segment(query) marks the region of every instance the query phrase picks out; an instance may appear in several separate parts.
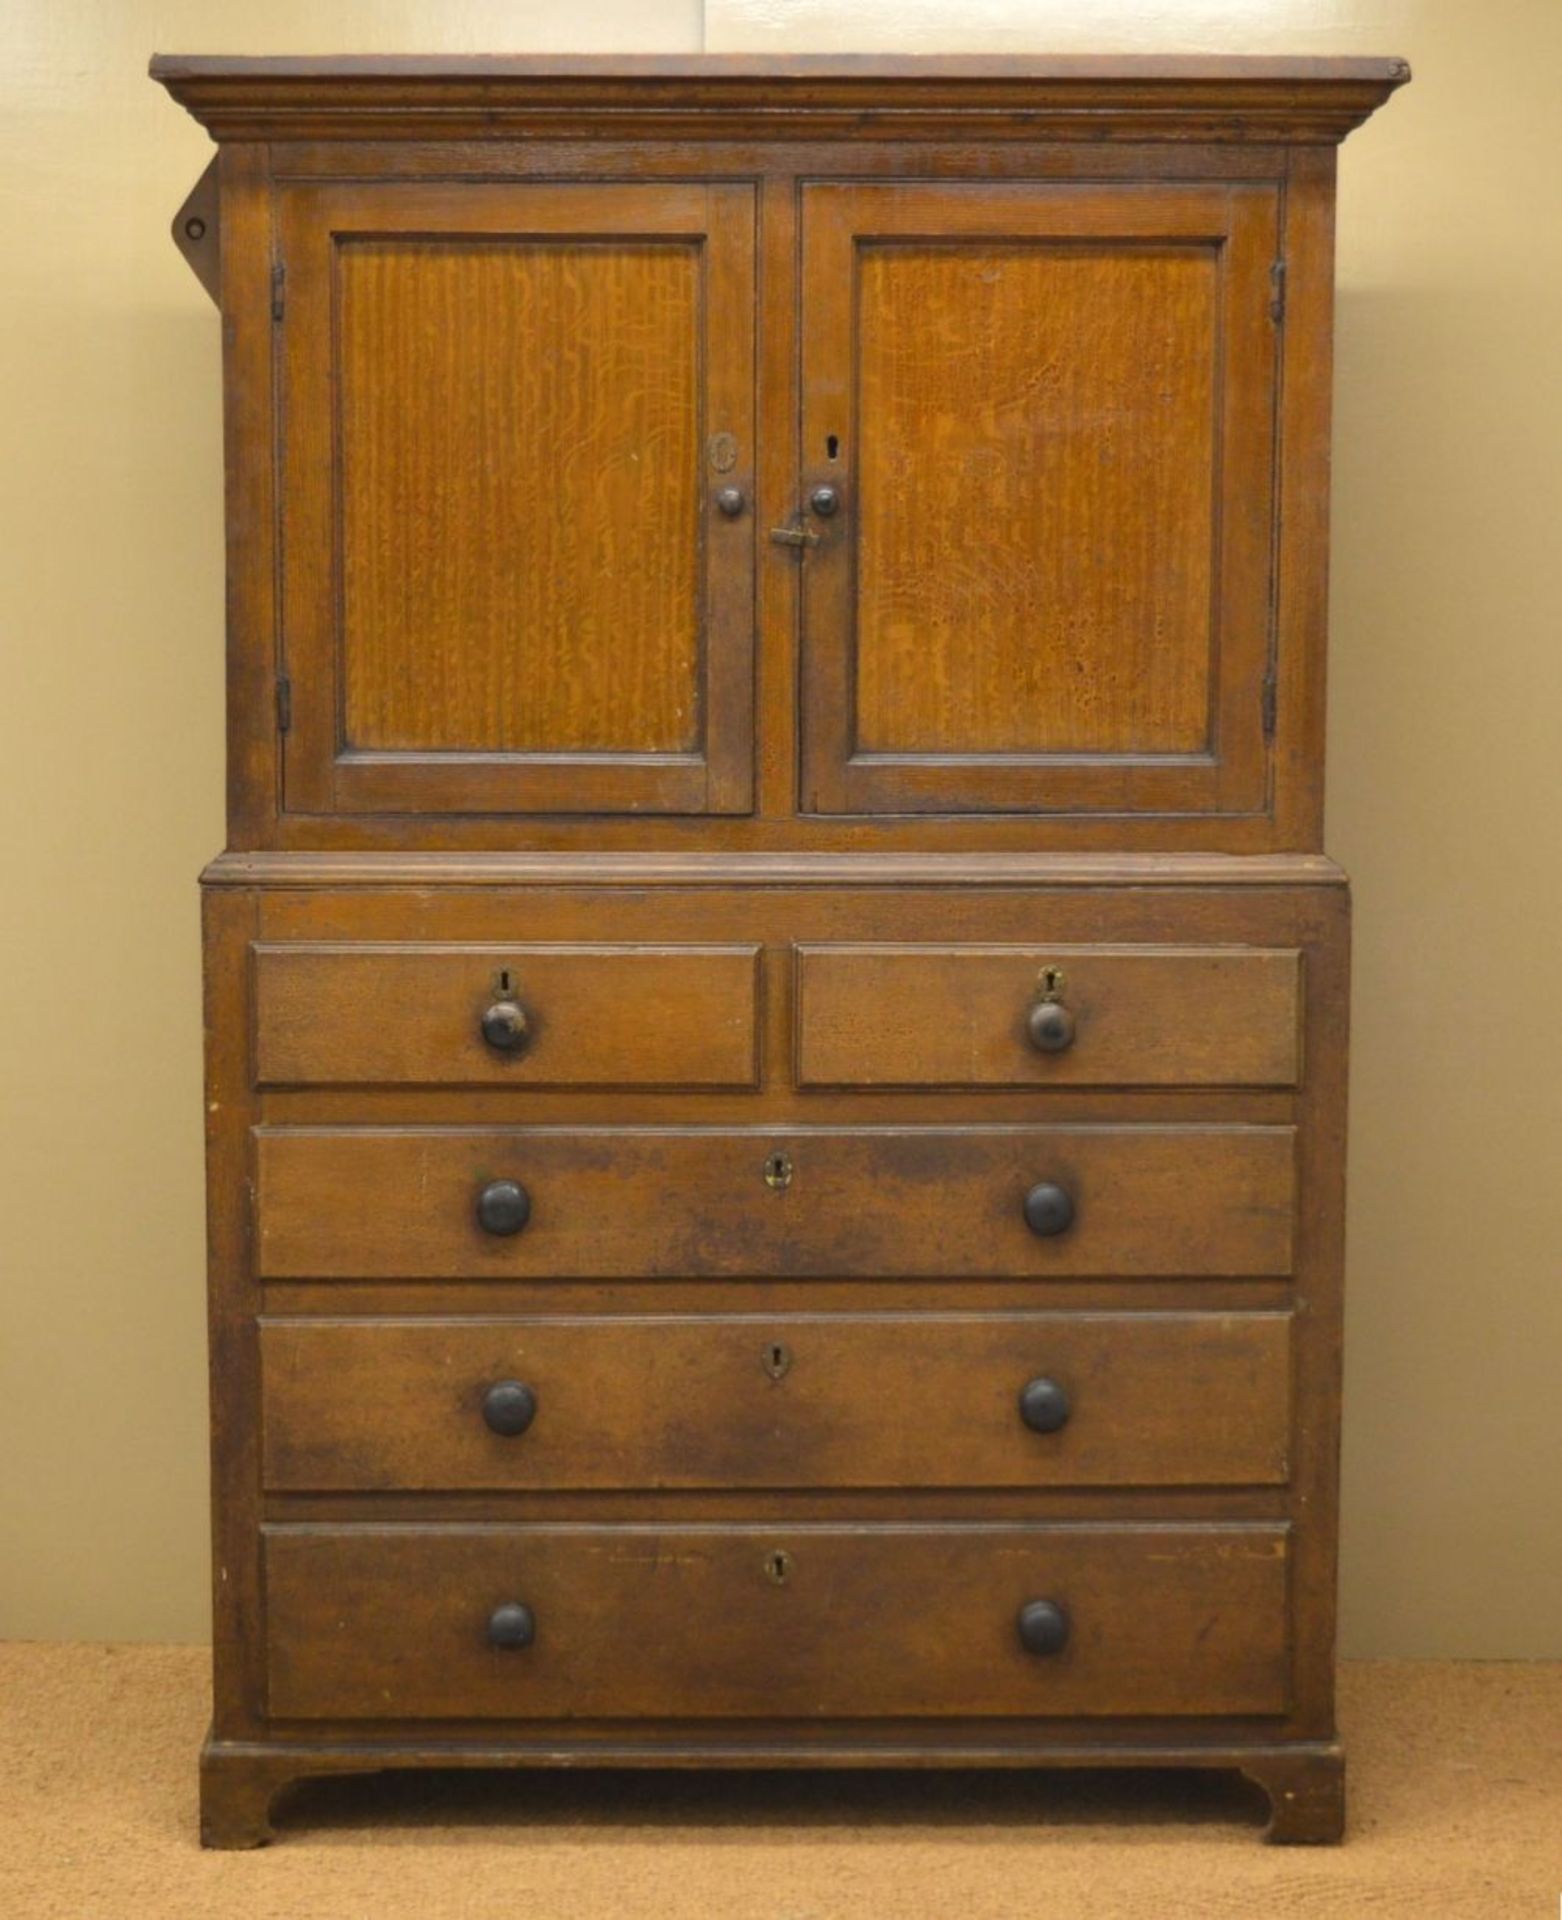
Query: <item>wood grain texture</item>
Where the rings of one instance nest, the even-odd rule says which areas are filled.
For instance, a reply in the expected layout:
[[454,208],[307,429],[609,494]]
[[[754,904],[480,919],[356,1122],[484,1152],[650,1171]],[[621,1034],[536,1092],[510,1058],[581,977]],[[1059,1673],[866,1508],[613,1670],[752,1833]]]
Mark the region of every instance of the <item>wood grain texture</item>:
[[[758,949],[549,946],[257,945],[254,951],[256,1080],[261,1085],[615,1086],[634,1085],[753,1087],[758,1077]],[[482,1014],[497,1001],[519,1006],[527,1022],[525,1047],[514,1053],[498,1052],[481,1037]]]
[[[605,1277],[931,1275],[984,1274],[1028,1279],[1083,1275],[1281,1275],[1291,1270],[1294,1136],[1290,1127],[1049,1128],[1016,1126],[954,1129],[282,1129],[257,1130],[256,1272],[271,1278]],[[510,1238],[485,1233],[474,1216],[478,1191],[492,1181],[519,1181],[532,1199],[531,1223]],[[1055,1181],[1073,1194],[1078,1216],[1069,1231],[1041,1240],[1027,1228],[1021,1209],[1030,1186]],[[764,1177],[773,1154],[791,1160],[790,1185],[775,1191]]]
[[[1300,958],[1296,952],[1225,949],[1033,948],[842,945],[798,946],[795,958],[797,1077],[799,1086],[1291,1086],[1300,1074]],[[1063,1052],[1039,1052],[1028,1037],[1026,1021],[1044,993],[1074,1019],[1076,1036]],[[1040,985],[1048,972],[1063,981],[1055,990]]]
[[864,244],[858,266],[856,741],[863,752],[1201,752],[1209,746],[1217,259],[1214,247],[1055,246],[994,242]]
[[840,182],[805,185],[804,489],[835,484],[844,502],[805,561],[804,807],[815,812],[1249,813],[1264,805],[1268,783],[1262,688],[1269,634],[1275,325],[1270,311],[1279,204],[1273,189],[941,182],[890,186]]
[[[753,789],[753,523],[718,512],[715,482],[752,486],[754,384],[753,329],[712,320],[754,306],[754,195],[749,185],[562,182],[454,190],[435,184],[290,184],[278,194],[282,360],[282,616],[291,696],[283,796],[287,810],[304,814],[747,812]],[[727,450],[720,472],[709,458],[715,435]]]
[[405,237],[346,241],[337,257],[345,745],[368,750],[675,752],[692,750],[700,735],[700,255],[695,243]]
[[[1285,1527],[792,1527],[777,1528],[266,1528],[265,1559],[270,1622],[269,1711],[283,1719],[666,1717],[1124,1714],[1279,1714],[1287,1703]],[[1047,1659],[1025,1653],[1014,1630],[1018,1607],[1043,1596],[1065,1605],[1072,1621],[1068,1647]],[[537,1640],[524,1651],[495,1651],[485,1640],[490,1610],[512,1600],[532,1607]],[[775,1554],[787,1555],[787,1578],[771,1577]]]
[[[1280,1315],[930,1314],[383,1320],[267,1319],[261,1328],[266,1486],[276,1490],[666,1488],[1276,1485],[1286,1479],[1290,1388],[1289,1315]],[[538,1416],[521,1436],[494,1435],[482,1419],[482,1395],[504,1379],[520,1379],[537,1395]],[[1067,1423],[1054,1433],[1033,1433],[1019,1416],[1019,1391],[1036,1375],[1056,1381],[1070,1400]]]

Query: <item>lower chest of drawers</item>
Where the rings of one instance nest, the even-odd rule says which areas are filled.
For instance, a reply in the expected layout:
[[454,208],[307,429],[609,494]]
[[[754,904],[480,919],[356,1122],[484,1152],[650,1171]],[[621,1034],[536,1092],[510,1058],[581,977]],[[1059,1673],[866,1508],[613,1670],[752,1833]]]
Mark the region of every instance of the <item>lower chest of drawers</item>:
[[219,1740],[309,1745],[351,1738],[389,1755],[419,1739],[677,1753],[701,1726],[773,1754],[866,1738],[927,1757],[1151,1740],[1321,1741],[1330,1737],[1345,930],[1335,887],[860,890],[577,888],[234,890],[209,898]]

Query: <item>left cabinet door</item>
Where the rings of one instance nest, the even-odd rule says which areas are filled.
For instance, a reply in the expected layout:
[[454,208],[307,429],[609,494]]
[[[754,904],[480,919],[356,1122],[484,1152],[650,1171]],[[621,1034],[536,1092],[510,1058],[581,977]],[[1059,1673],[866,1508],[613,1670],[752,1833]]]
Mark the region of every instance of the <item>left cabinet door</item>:
[[341,184],[285,187],[279,205],[282,668],[290,688],[282,805],[299,814],[742,814],[752,809],[753,720],[755,201],[748,186],[698,184]]

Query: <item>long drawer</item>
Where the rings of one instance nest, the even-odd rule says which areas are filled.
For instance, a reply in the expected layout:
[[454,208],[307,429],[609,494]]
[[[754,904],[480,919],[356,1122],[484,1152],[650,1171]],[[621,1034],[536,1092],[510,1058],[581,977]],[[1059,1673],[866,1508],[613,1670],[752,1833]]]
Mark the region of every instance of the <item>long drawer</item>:
[[257,1272],[271,1278],[842,1276],[1278,1276],[1291,1270],[1295,1136],[1284,1126],[963,1127],[768,1131],[721,1129],[257,1129]]
[[1283,1525],[787,1525],[776,1526],[268,1527],[264,1539],[270,1712],[281,1719],[533,1719],[987,1715],[1276,1715],[1288,1707],[1287,1530]]
[[276,1490],[915,1487],[1275,1484],[1286,1479],[1291,1315],[1284,1313],[1031,1314],[831,1314],[457,1319],[266,1319],[261,1329],[265,1485]]
[[254,949],[255,1071],[258,1085],[421,1085],[751,1087],[758,1079],[758,951],[755,946],[523,945],[261,943]]
[[1048,947],[831,943],[796,948],[796,1078],[800,1086],[996,1086],[1291,1087],[1301,1071],[1301,956],[1296,950],[1231,947]]

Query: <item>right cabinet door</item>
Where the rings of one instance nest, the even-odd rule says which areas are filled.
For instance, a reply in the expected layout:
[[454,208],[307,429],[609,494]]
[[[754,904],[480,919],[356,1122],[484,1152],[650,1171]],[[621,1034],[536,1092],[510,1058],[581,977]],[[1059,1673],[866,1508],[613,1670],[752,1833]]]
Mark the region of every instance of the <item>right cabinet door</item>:
[[1279,198],[1269,185],[819,184],[804,188],[801,507],[805,530],[803,776],[804,808],[819,813],[1255,814],[1267,810],[1269,786],[1265,683],[1270,664],[1278,330],[1273,309]]

